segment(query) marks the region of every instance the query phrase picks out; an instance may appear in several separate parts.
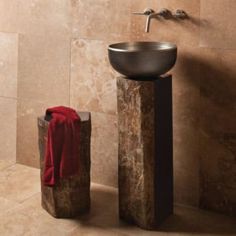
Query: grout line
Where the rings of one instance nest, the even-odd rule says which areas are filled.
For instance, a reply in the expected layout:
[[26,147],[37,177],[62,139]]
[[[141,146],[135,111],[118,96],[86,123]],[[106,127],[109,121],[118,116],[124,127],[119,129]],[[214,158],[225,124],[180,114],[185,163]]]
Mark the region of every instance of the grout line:
[[0,94],[0,98],[6,99],[15,100],[17,101],[17,98],[15,97],[1,96]]
[[72,42],[74,40],[81,40],[92,41],[105,42],[109,42],[109,40],[103,39],[97,39],[85,37],[77,36],[79,37],[76,36],[71,38]]
[[38,171],[39,169],[40,171],[40,167],[36,167],[24,164],[16,162],[15,164],[17,165],[24,166],[24,167],[34,169]]
[[99,186],[102,187],[109,189],[110,191],[114,191],[117,192],[118,191],[118,187],[111,186],[109,185],[105,185],[101,183],[99,183],[91,182],[91,189],[94,187],[98,186],[99,188]]
[[69,59],[70,57],[69,62],[70,60],[69,65],[69,107],[71,107],[71,76],[72,72],[71,74],[72,66],[72,39],[70,39],[70,51],[69,49],[70,53],[70,55]]
[[1,29],[0,33],[7,34],[18,34],[16,35],[20,34],[18,32],[8,31],[2,31]]
[[22,204],[24,203],[32,198],[38,194],[42,192],[40,191],[37,192],[31,195],[23,200],[18,202],[20,205],[24,205]]
[[12,207],[11,207],[7,209],[2,212],[0,212],[0,217],[4,217],[6,215],[10,212],[15,210],[16,209],[20,207],[20,204],[16,201],[11,200],[5,197],[0,197],[1,198],[12,203],[16,204],[16,206]]
[[[22,201],[17,201],[9,199],[5,197],[1,197],[1,198],[14,203],[17,205],[9,209],[5,210],[5,213],[4,211],[2,215],[0,212],[0,217],[1,217],[7,214],[12,211],[14,211],[20,209],[21,209],[21,208],[25,202],[26,201],[28,200],[35,195],[39,193],[39,192],[36,193],[27,198]],[[24,212],[20,213],[23,214],[24,214]]]
[[17,164],[15,163],[11,163],[13,164],[8,164],[10,165],[5,167],[1,169],[0,170],[0,171],[4,171]]
[[175,203],[174,201],[174,206],[188,208],[189,209],[196,210],[200,209],[196,206],[188,205],[179,203]]

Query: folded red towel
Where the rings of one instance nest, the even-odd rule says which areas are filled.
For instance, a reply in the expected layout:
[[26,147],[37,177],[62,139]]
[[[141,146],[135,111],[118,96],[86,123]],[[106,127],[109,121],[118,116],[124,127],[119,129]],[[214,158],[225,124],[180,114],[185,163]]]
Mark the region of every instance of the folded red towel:
[[53,107],[46,110],[46,116],[52,116],[49,124],[47,144],[45,156],[45,163],[43,177],[43,181],[45,185],[51,186],[55,185],[60,178],[65,178],[74,175],[78,174],[79,164],[79,153],[80,131],[80,118],[74,109],[66,107],[61,106],[57,107]]

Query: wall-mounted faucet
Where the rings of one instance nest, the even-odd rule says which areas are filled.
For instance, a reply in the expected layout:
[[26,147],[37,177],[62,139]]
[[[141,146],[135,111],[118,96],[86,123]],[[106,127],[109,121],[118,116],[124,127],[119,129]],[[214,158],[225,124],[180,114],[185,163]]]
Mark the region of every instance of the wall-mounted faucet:
[[147,16],[146,26],[145,28],[145,32],[148,33],[150,29],[151,19],[160,17],[167,20],[170,19],[180,19],[182,20],[188,18],[188,17],[187,13],[183,10],[179,10],[179,9],[174,13],[173,13],[169,10],[165,8],[164,8],[158,12],[156,12],[152,9],[151,8],[147,8],[142,12],[133,12],[133,14],[138,15],[143,15]]
[[189,18],[188,14],[183,10],[179,9],[177,9],[175,13],[173,15],[174,18],[177,19],[183,19],[181,20],[188,19]]

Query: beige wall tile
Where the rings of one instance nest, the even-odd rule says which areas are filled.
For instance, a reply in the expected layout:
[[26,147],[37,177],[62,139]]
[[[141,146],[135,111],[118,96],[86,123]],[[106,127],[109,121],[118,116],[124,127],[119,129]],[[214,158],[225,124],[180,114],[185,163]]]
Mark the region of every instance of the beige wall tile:
[[0,133],[0,159],[8,161],[9,160],[16,160],[16,101],[15,99],[11,99],[5,98],[0,97],[0,112],[1,110],[0,117],[1,130]]
[[17,108],[18,112],[17,127],[18,142],[17,143],[17,161],[31,166],[38,166],[39,160],[37,142],[37,116],[44,114],[45,110],[48,106],[61,105],[69,105],[70,64],[70,32],[71,28],[70,17],[70,2],[66,0],[59,1],[55,0],[36,1],[32,0],[20,0],[18,3],[18,16],[19,46],[18,73],[18,104]]
[[235,16],[236,0],[201,0],[201,19],[206,23],[201,26],[201,30],[200,45],[204,47],[216,48],[229,49],[236,49],[236,25]]
[[45,0],[41,1],[37,0],[18,0],[15,4],[16,5],[17,3],[18,9],[17,15],[18,19],[18,32],[23,34],[38,35],[45,35],[54,33],[58,35],[68,35],[71,31],[70,5],[70,1],[66,0]]
[[17,97],[17,69],[18,49],[18,35],[13,33],[0,33],[0,96],[15,98]]
[[[236,207],[236,179],[235,177],[236,171],[235,154],[235,137],[231,136],[232,140],[230,140],[230,136],[221,138],[210,137],[207,133],[203,132],[201,134],[201,146],[202,150],[201,155],[200,169],[201,173],[200,177],[200,207],[210,210],[217,211],[226,214],[230,215],[235,216]],[[234,146],[234,150],[230,148]],[[227,141],[234,141],[230,144],[231,143]]]
[[199,143],[199,118],[200,96],[199,85],[200,77],[199,70],[200,68],[198,60],[199,55],[198,51],[183,45],[179,51],[178,58],[176,65],[172,72],[173,74],[173,120],[174,142],[174,166],[175,188],[175,201],[184,204],[190,204],[188,205],[198,206],[199,198]]
[[133,2],[132,11],[142,11],[147,7],[152,7],[156,12],[163,8],[167,8],[173,11],[177,9],[184,9],[189,15],[191,19],[183,21],[175,21],[171,20],[167,21],[153,19],[151,23],[150,33],[144,33],[146,21],[146,16],[132,16],[132,40],[159,41],[169,41],[178,44],[178,59],[175,67],[172,71],[173,77],[173,94],[174,138],[174,169],[175,191],[175,201],[181,203],[191,205],[198,206],[199,196],[199,140],[198,131],[199,101],[200,97],[199,86],[199,68],[198,63],[191,63],[191,57],[196,57],[197,52],[196,48],[199,43],[199,26],[200,22],[199,18],[200,0],[191,1],[187,0],[175,1],[177,0],[151,0],[145,1]]
[[179,203],[191,205],[198,206],[199,196],[199,137],[198,130],[199,128],[198,111],[200,95],[199,90],[190,85],[185,77],[181,78],[181,74],[176,74],[173,80],[173,111],[174,121],[173,127],[174,143],[174,169],[175,191],[175,201]]
[[[116,75],[109,64],[107,57],[107,45],[113,42],[131,40],[142,40],[169,41],[177,43],[179,52],[176,66],[173,71],[174,130],[175,192],[175,200],[181,203],[197,206],[199,197],[199,171],[206,162],[201,162],[200,156],[210,156],[209,163],[214,162],[211,174],[215,172],[214,149],[218,150],[215,143],[219,142],[223,145],[222,154],[235,153],[235,146],[234,141],[224,139],[225,135],[231,134],[235,135],[235,74],[235,51],[212,50],[199,48],[199,44],[204,47],[233,48],[236,36],[234,32],[234,0],[144,0],[140,1],[130,0],[47,0],[43,1],[29,0],[19,0],[18,5],[13,0],[0,2],[0,30],[20,33],[19,47],[18,110],[18,125],[17,140],[18,162],[38,167],[37,127],[36,116],[43,114],[47,106],[60,105],[70,105],[76,109],[92,111],[93,134],[92,141],[92,171],[93,181],[116,186],[117,172],[117,155],[116,92]],[[142,11],[147,7],[152,7],[155,11],[165,7],[172,10],[183,9],[190,15],[190,19],[185,21],[167,21],[153,20],[149,34],[144,33],[146,17],[130,15],[132,11]],[[207,135],[209,147],[206,149],[202,143],[203,137],[199,135],[199,131]],[[76,38],[71,41],[71,35]],[[6,72],[7,77],[12,74]],[[232,197],[233,193],[227,195]]]
[[132,23],[132,33],[131,38],[134,40],[144,40],[165,41],[169,41],[178,44],[179,47],[183,45],[194,46],[198,46],[199,42],[199,26],[200,22],[199,18],[200,0],[178,0],[180,1],[172,0],[151,0],[147,2],[145,1],[139,1],[139,3],[133,2],[132,11],[138,12],[142,11],[147,7],[149,7],[156,11],[159,11],[163,8],[167,8],[174,12],[177,9],[182,9],[186,11],[190,17],[188,20],[181,21],[171,20],[167,20],[153,19],[151,22],[150,33],[145,33],[146,16],[133,15],[131,19]]
[[6,1],[0,1],[0,31],[7,32],[17,32],[18,18],[17,19],[18,12],[18,8],[17,1],[15,0],[8,0]]
[[186,124],[175,124],[174,127],[174,182],[175,202],[189,205],[197,207],[199,202],[199,139],[198,128],[196,128],[189,126],[189,122],[186,122]]
[[91,115],[92,123],[91,156],[92,166],[92,181],[96,183],[101,183],[112,186],[117,186],[117,182],[118,178],[117,174],[118,162],[118,140],[117,121],[117,117],[114,115],[109,115],[102,113],[92,112],[92,117]]
[[78,8],[76,10],[77,14],[74,14],[74,19],[73,32],[75,37],[86,38],[90,39],[117,40],[124,40],[129,38],[130,30],[130,8],[131,0],[79,0],[78,3],[73,5],[74,8]]
[[18,92],[19,98],[23,98],[32,99],[38,101],[69,102],[69,85],[70,63],[70,31],[71,27],[70,20],[69,1],[65,0],[60,1],[54,0],[37,1],[33,0],[20,0],[18,3],[18,31],[21,33],[19,39],[19,71]]
[[60,105],[69,105],[65,102],[61,103],[45,102],[46,103],[41,102],[37,102],[32,100],[18,99],[17,108],[17,163],[25,164],[26,165],[35,167],[39,167],[39,161],[38,138],[37,117],[45,114],[45,111],[48,107]]
[[92,111],[99,112],[104,112],[108,114],[116,114],[117,106],[116,81],[115,74],[108,62],[107,49],[107,43],[102,41],[92,40],[76,39],[72,41],[72,50],[71,73],[71,83],[70,90],[71,106],[79,109]]
[[[199,131],[199,119],[204,110],[200,105],[200,82],[202,79],[201,68],[204,57],[199,50],[199,43],[200,25],[204,23],[200,18],[200,0],[193,1],[183,0],[179,1],[173,0],[151,0],[147,2],[143,1],[133,4],[132,8],[136,11],[144,9],[147,5],[155,10],[159,10],[162,8],[167,8],[173,11],[177,9],[184,9],[189,15],[191,19],[183,21],[169,21],[153,20],[149,34],[144,33],[144,29],[146,21],[146,17],[138,16],[132,16],[133,40],[151,40],[175,42],[178,46],[178,58],[176,66],[172,71],[173,75],[173,93],[174,129],[174,151],[175,201],[180,203],[198,206],[199,198],[199,158],[201,149]],[[206,66],[203,70],[207,70]]]
[[43,35],[36,35],[24,34],[19,36],[18,82],[18,98],[31,99],[37,101],[42,101],[62,103],[67,103],[69,100],[69,85],[70,63],[70,37],[58,35],[54,33]]
[[201,144],[200,175],[201,179],[200,186],[200,206],[204,208],[221,212],[226,214],[235,215],[236,213],[235,201],[236,189],[236,181],[235,177],[236,169],[235,157],[236,153],[236,125],[235,121],[236,113],[236,94],[235,89],[236,83],[235,79],[236,75],[235,63],[236,53],[235,51],[231,51],[211,49],[202,49],[201,72],[202,76],[201,77],[200,89],[201,95],[200,106],[200,110],[205,112],[200,117],[201,136],[200,140]]

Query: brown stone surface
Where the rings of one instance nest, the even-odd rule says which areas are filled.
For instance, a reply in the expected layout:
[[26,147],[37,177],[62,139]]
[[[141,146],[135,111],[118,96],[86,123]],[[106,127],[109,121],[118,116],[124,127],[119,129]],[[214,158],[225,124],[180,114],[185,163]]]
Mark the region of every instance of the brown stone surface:
[[79,112],[81,119],[81,128],[80,132],[81,136],[80,144],[80,151],[79,155],[80,161],[80,166],[78,175],[65,179],[61,179],[54,187],[50,187],[46,186],[42,183],[42,177],[44,166],[44,154],[45,152],[48,126],[48,122],[44,120],[44,117],[38,118],[39,138],[40,161],[41,171],[41,181],[42,203],[42,207],[55,217],[60,218],[67,218],[74,217],[79,214],[88,211],[90,208],[90,146],[91,126],[91,122],[90,113],[86,112]]
[[[229,150],[235,154],[235,144],[236,124],[235,119],[236,57],[235,42],[236,28],[234,19],[236,0],[149,0],[147,5],[147,0],[70,0],[46,0],[42,1],[28,0],[1,0],[0,5],[0,29],[1,33],[0,38],[2,46],[0,59],[0,93],[2,97],[2,113],[0,142],[1,146],[1,159],[15,158],[16,151],[18,163],[38,167],[39,157],[37,147],[37,128],[35,124],[36,117],[43,113],[47,107],[59,105],[69,105],[81,110],[89,110],[95,118],[91,148],[93,155],[92,177],[94,182],[116,186],[117,167],[117,139],[116,110],[114,106],[116,102],[115,79],[115,74],[107,62],[106,52],[108,44],[123,41],[169,41],[178,44],[178,60],[172,72],[174,78],[173,82],[174,170],[175,202],[182,204],[198,207],[202,183],[199,182],[200,165],[204,170],[206,176],[210,176],[207,172],[211,170],[217,173],[215,153],[220,149],[224,158],[231,155]],[[163,8],[168,8],[172,10],[183,9],[189,14],[190,19],[185,21],[174,21],[152,20],[149,34],[144,33],[146,17],[133,15],[129,13],[143,10],[148,6],[157,11]],[[211,191],[208,200],[219,194],[217,191]],[[208,143],[205,145],[204,141],[199,132],[207,136]],[[235,199],[235,194],[227,192],[231,199]],[[207,162],[211,163],[211,169],[205,168]],[[10,115],[5,115],[6,106],[10,111]],[[223,166],[225,172],[235,173]],[[214,177],[210,182],[214,183],[219,180]],[[17,114],[17,132],[15,125]],[[17,140],[17,150],[14,145]],[[15,132],[18,133],[15,141]]]
[[[95,184],[91,184],[91,198],[92,206],[90,214],[87,214],[76,219],[59,219],[51,217],[41,206],[41,196],[39,188],[39,173],[38,169],[28,167],[22,165],[16,164],[7,168],[1,169],[0,178],[0,235],[3,236],[92,236],[201,236],[236,236],[236,218],[229,217],[190,207],[179,205],[175,205],[175,215],[166,220],[157,231],[145,231],[135,226],[121,222],[117,216],[118,212],[118,198],[117,189]],[[20,193],[20,203],[15,197]],[[26,185],[22,189],[22,183]]]
[[[132,27],[132,40],[137,41],[167,41],[176,43],[178,47],[178,58],[175,66],[171,72],[173,75],[173,121],[174,153],[174,196],[175,202],[182,204],[190,205],[195,207],[199,206],[199,149],[200,151],[198,134],[199,128],[198,120],[200,116],[204,116],[204,111],[199,111],[199,102],[200,98],[199,85],[199,65],[198,61],[192,61],[196,54],[201,54],[202,52],[199,46],[200,17],[200,0],[148,0],[148,6],[155,10],[159,10],[163,8],[167,8],[174,11],[177,9],[183,9],[192,17],[188,20],[184,21],[171,21],[153,20],[151,23],[151,28],[148,34],[144,32],[146,18],[141,16],[131,15]],[[133,1],[132,12],[143,10],[147,7],[147,1],[142,0],[138,1]]]
[[203,115],[199,117],[200,135],[200,202],[200,207],[229,215],[236,215],[236,124],[235,120],[236,114],[236,94],[235,90],[236,80],[235,81],[236,69],[235,64],[236,54],[229,51],[208,49],[203,49],[201,55],[201,70],[200,91],[201,95],[200,104],[200,110],[203,111]]
[[[174,77],[173,84],[174,150],[174,170],[175,202],[204,208],[231,215],[235,208],[236,198],[235,194],[236,184],[235,180],[236,150],[235,146],[236,134],[235,110],[236,98],[235,88],[236,69],[235,65],[236,55],[235,46],[235,21],[230,20],[234,14],[236,2],[232,0],[207,0],[203,1],[197,0],[149,0],[149,7],[155,9],[168,8],[173,10],[178,9],[183,9],[189,14],[190,19],[186,21],[165,21],[157,20],[152,22],[150,33],[145,35],[144,29],[146,17],[132,16],[132,39],[142,41],[166,41],[175,42],[178,46],[178,60],[172,72]],[[134,1],[131,11],[138,11],[146,7],[146,1]]]
[[[205,209],[212,210],[232,216],[236,216],[236,167],[235,150],[232,149],[236,147],[235,137],[234,135],[230,136],[225,135],[219,144],[217,139],[213,140],[208,137],[207,135],[202,133],[201,141],[204,152],[201,156],[201,168],[200,181],[201,185],[200,190],[200,207]],[[218,147],[213,150],[211,148],[213,145]],[[208,157],[210,156],[214,156],[214,159]],[[227,148],[224,146],[229,143]],[[232,142],[230,145],[230,140]]]
[[159,225],[164,219],[172,213],[173,209],[173,182],[172,137],[172,80],[170,75],[165,78],[158,79],[154,81],[136,81],[121,77],[117,78],[118,98],[119,150],[119,208],[120,218],[130,222],[132,222],[145,229],[152,229]]
[[236,21],[230,19],[234,19],[235,15],[236,1],[234,0],[206,0],[201,2],[201,6],[200,10],[201,10],[200,14],[201,20],[205,22],[200,28],[200,45],[205,47],[227,49],[231,49],[236,50]]

